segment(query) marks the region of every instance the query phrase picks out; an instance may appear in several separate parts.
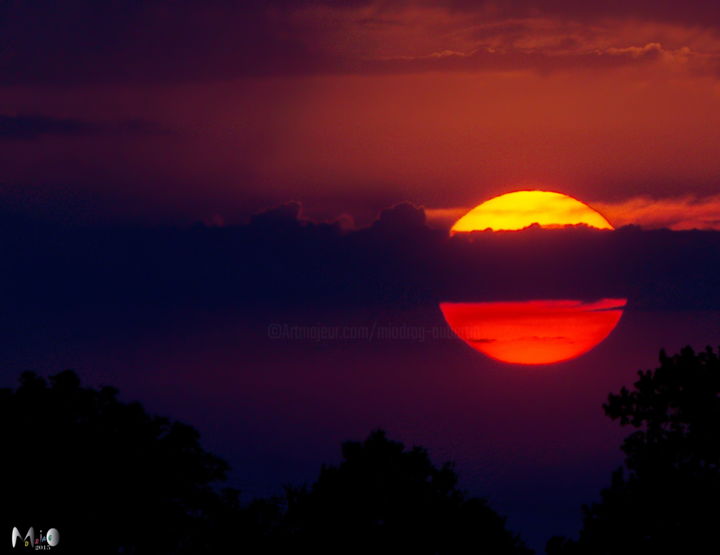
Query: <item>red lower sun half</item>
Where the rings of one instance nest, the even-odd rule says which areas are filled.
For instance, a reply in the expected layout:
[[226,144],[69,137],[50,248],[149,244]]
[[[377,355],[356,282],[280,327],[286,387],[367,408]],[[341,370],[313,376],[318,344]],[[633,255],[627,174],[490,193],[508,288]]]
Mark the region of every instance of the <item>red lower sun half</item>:
[[574,300],[536,300],[511,302],[441,303],[440,307],[446,321],[455,334],[473,348],[492,358],[503,362],[530,365],[550,364],[575,358],[587,352],[600,343],[611,333],[621,318],[627,300],[610,298],[592,302],[586,302]]

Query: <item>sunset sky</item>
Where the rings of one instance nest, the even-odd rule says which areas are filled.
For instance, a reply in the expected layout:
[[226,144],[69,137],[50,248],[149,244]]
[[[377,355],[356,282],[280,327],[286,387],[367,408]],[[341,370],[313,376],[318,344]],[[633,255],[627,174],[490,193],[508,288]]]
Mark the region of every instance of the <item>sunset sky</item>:
[[[117,385],[124,397],[197,427],[206,446],[233,465],[231,481],[249,496],[276,494],[281,484],[311,481],[322,463],[337,461],[339,444],[381,426],[407,445],[427,445],[434,461],[456,460],[462,487],[489,500],[537,550],[552,533],[577,534],[581,504],[592,502],[620,462],[621,429],[601,413],[608,393],[633,384],[638,369],[655,367],[658,350],[717,345],[720,316],[720,6],[713,2],[471,0],[0,0],[0,332],[0,385],[11,386],[27,368],[46,375],[74,367],[88,385]],[[490,202],[462,233],[448,234],[454,222],[489,199],[520,189],[570,194],[555,206]],[[424,337],[315,339],[272,336],[271,329],[424,331]],[[512,352],[519,346],[575,343],[571,354],[511,364],[493,348],[504,341]],[[541,211],[551,225],[516,232]],[[488,213],[508,224],[485,233]],[[461,324],[478,325],[474,335],[452,334]]]
[[426,207],[430,219],[446,226],[456,215],[496,194],[530,186],[566,192],[600,209],[617,226],[633,223],[649,227],[719,228],[720,118],[720,9],[712,3],[607,2],[593,5],[560,0],[551,2],[389,1],[163,1],[99,2],[84,0],[30,2],[9,0],[0,9],[0,177],[2,198],[17,210],[74,221],[238,222],[260,209],[293,199],[302,202],[305,215],[321,219],[352,218],[358,226],[369,223],[381,208],[405,200]]

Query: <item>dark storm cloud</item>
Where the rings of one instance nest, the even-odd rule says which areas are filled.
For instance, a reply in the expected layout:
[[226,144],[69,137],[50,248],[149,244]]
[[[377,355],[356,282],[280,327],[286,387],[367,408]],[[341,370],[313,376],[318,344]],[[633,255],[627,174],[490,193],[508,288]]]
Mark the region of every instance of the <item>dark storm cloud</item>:
[[720,309],[720,232],[644,231],[628,227],[609,233],[580,227],[561,230],[530,229],[522,232],[478,232],[472,241],[426,227],[424,210],[405,204],[384,211],[371,227],[350,232],[337,225],[302,220],[298,203],[290,203],[261,214],[244,226],[139,229],[123,228],[68,228],[26,223],[5,216],[0,223],[5,250],[0,273],[3,291],[13,291],[4,310],[38,308],[108,306],[108,314],[132,308],[142,312],[152,307],[243,310],[247,308],[269,306],[288,308],[363,306],[413,306],[449,301],[628,298],[630,306],[651,309]]
[[[329,34],[344,30],[352,35],[369,22],[391,19],[403,25],[402,10],[415,6],[436,7],[467,13],[477,24],[517,17],[595,18],[602,17],[639,17],[645,20],[689,21],[705,27],[720,22],[720,9],[707,2],[692,2],[679,7],[646,2],[616,2],[597,4],[574,2],[533,3],[520,1],[501,3],[451,1],[427,1],[390,3],[360,0],[345,2],[310,0],[294,1],[203,1],[137,0],[126,2],[100,2],[93,0],[40,0],[32,2],[13,0],[3,3],[0,15],[0,84],[43,83],[47,84],[224,80],[247,76],[328,73],[360,73],[452,69],[536,68],[543,71],[566,67],[598,67],[647,60],[629,55],[571,52],[566,57],[546,56],[541,52],[478,50],[468,55],[384,61],[356,52],[352,55],[338,49],[338,39]],[[325,12],[349,13],[360,8],[368,8],[354,19],[334,19]]]
[[0,115],[0,141],[17,140],[30,140],[45,136],[81,136],[104,135],[139,135],[163,133],[167,133],[168,131],[153,123],[140,120],[131,120],[115,123],[96,123],[78,119],[68,118],[58,118],[41,115]]

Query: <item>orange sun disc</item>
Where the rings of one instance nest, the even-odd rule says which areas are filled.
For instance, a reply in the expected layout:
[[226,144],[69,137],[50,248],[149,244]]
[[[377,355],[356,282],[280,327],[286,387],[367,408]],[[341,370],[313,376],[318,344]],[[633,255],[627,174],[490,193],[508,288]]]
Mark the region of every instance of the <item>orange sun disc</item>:
[[587,352],[604,340],[618,324],[626,304],[627,299],[604,299],[594,302],[584,302],[576,300],[538,300],[515,302],[442,303],[440,307],[446,321],[456,335],[473,348],[496,360],[512,363],[533,365],[554,363],[575,358]]

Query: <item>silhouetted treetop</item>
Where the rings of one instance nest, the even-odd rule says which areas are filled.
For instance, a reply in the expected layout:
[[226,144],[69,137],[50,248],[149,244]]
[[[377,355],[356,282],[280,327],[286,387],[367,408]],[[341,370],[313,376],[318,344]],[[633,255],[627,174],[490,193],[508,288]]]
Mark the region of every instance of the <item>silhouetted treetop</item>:
[[720,360],[711,348],[696,354],[691,348],[687,347],[678,354],[668,357],[664,351],[660,354],[660,366],[654,371],[639,372],[639,380],[635,382],[633,392],[623,387],[619,394],[609,396],[609,400],[604,409],[607,415],[622,425],[636,427],[637,431],[628,436],[623,444],[627,467],[636,472],[643,472],[647,466],[656,467],[660,463],[687,468],[694,466],[698,468],[720,465]]
[[122,402],[115,387],[83,388],[78,375],[66,370],[47,379],[30,372],[22,373],[18,387],[0,389],[0,435],[9,447],[7,456],[0,459],[0,471],[6,478],[0,520],[23,529],[56,527],[60,532],[63,550],[68,553],[204,554],[225,551],[230,540],[234,548],[259,555],[281,553],[291,549],[316,553],[411,553],[426,554],[481,553],[523,555],[531,553],[483,499],[470,497],[457,488],[458,477],[450,463],[435,467],[423,447],[406,448],[402,443],[388,439],[383,431],[374,431],[364,442],[344,442],[340,465],[323,465],[317,480],[309,487],[287,487],[283,498],[258,499],[243,507],[235,490],[216,488],[225,479],[228,464],[201,448],[198,432],[191,426],[149,413],[137,402]]
[[201,448],[198,432],[191,426],[147,413],[139,403],[119,401],[117,390],[111,387],[96,389],[82,387],[78,377],[73,371],[64,371],[47,379],[30,372],[22,373],[18,389],[0,389],[0,436],[9,448],[0,463],[1,475],[10,478],[3,487],[2,521],[19,526],[53,526],[59,529],[66,552],[81,553],[199,553],[212,544],[218,525],[233,511],[236,495],[232,490],[218,492],[213,485],[225,479],[228,464]]
[[323,466],[317,480],[310,488],[288,489],[288,529],[294,545],[322,553],[359,553],[376,552],[441,554],[448,553],[467,553],[522,554],[529,553],[520,540],[505,528],[505,521],[481,499],[469,497],[457,488],[457,476],[451,464],[447,463],[438,468],[433,465],[425,449],[416,447],[406,450],[402,443],[388,439],[383,431],[374,431],[364,442],[345,442],[342,447],[343,462],[336,466]]
[[660,352],[660,366],[654,370],[641,371],[632,389],[624,388],[617,394],[611,394],[603,407],[607,415],[621,424],[635,429],[623,442],[622,449],[625,454],[625,468],[614,471],[610,486],[601,492],[601,502],[584,508],[584,525],[578,542],[554,538],[547,546],[547,554],[605,554],[710,553],[720,549],[716,529],[720,516],[720,418],[720,357],[710,348],[698,353],[687,347],[671,357],[664,352]]

